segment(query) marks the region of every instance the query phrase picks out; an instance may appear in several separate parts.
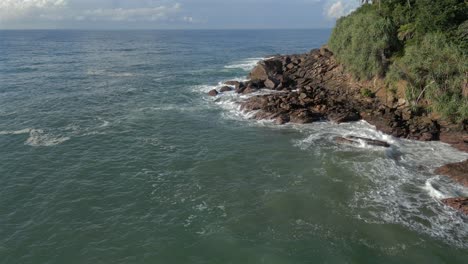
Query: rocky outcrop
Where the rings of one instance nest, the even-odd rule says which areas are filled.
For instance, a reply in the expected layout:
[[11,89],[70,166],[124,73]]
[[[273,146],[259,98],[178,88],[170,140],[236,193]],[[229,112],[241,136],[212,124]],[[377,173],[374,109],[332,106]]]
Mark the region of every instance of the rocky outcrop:
[[442,200],[443,203],[448,206],[463,213],[463,214],[468,215],[468,198],[464,197],[460,198],[451,198]]
[[448,164],[441,167],[435,170],[435,173],[438,174],[450,177],[450,178],[459,183],[467,187],[468,187],[468,160],[465,160],[465,161],[457,163]]
[[[261,119],[273,119],[277,124],[294,123],[309,123],[323,120],[327,120],[338,123],[357,121],[363,119],[376,126],[378,130],[396,137],[425,141],[440,140],[449,143],[462,150],[468,150],[468,138],[466,129],[460,129],[457,136],[449,136],[455,133],[453,129],[447,132],[438,120],[424,111],[412,109],[406,100],[393,96],[372,96],[381,93],[365,81],[355,81],[334,58],[332,53],[325,46],[306,54],[278,56],[260,62],[249,75],[251,81],[243,82],[228,82],[234,86],[237,93],[247,94],[263,89],[275,91],[270,94],[251,97],[241,104],[244,111],[257,111],[254,118]],[[368,88],[375,90],[367,93]]]
[[[450,177],[453,180],[467,187],[468,187],[468,160],[464,160],[466,161],[456,163],[448,164],[441,167],[435,170],[435,173],[438,174]],[[459,198],[451,198],[442,200],[442,202],[448,206],[453,208],[467,215],[468,215],[468,197],[461,197]]]
[[269,60],[261,61],[251,72],[249,76],[250,79],[254,81],[266,81],[269,79],[275,79],[276,76],[282,74],[282,71],[283,65],[281,61],[276,59],[271,59]]
[[[271,90],[271,93],[251,96],[241,103],[241,110],[255,113],[253,118],[260,119],[269,119],[280,125],[288,123],[294,123],[303,124],[326,120],[337,123],[357,121],[363,119],[372,124],[379,130],[392,136],[422,141],[441,140],[463,151],[468,151],[468,141],[467,124],[461,127],[445,123],[433,115],[420,109],[413,109],[401,93],[387,92],[382,83],[378,85],[378,77],[372,81],[357,81],[344,70],[343,66],[336,62],[332,52],[325,47],[313,50],[308,54],[278,56],[262,61],[253,69],[249,75],[250,80],[245,82],[231,81],[224,83],[234,88],[235,93],[248,94],[264,89]],[[468,160],[460,163],[450,164],[437,169],[436,173],[448,176],[468,187]],[[387,142],[367,138],[349,136],[335,138],[336,143],[349,144],[359,144],[363,142],[369,145],[387,148],[391,145]],[[452,198],[441,201],[447,205],[468,215],[468,198]],[[211,91],[211,95],[216,95],[218,91]],[[221,88],[222,93],[229,90]]]

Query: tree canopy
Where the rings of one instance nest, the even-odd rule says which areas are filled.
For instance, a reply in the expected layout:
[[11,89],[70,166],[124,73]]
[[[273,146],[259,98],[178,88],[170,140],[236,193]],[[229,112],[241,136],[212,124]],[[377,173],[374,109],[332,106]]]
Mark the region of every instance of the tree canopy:
[[329,47],[335,54],[338,60],[358,79],[371,79],[375,77],[386,78],[389,87],[403,80],[406,84],[407,99],[415,105],[420,104],[422,98],[431,102],[429,110],[436,111],[449,119],[460,122],[468,122],[468,0],[377,0],[371,1],[361,0],[362,6],[349,15],[339,19],[329,41]]

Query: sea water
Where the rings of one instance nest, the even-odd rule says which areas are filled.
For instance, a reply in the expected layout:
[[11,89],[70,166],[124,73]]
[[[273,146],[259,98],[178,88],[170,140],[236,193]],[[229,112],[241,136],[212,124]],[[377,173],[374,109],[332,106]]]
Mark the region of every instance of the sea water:
[[[433,170],[441,165],[466,159],[468,155],[439,142],[418,142],[394,138],[377,131],[364,121],[339,125],[325,122],[302,125],[276,125],[269,121],[252,121],[252,114],[240,111],[239,103],[251,96],[227,92],[215,98],[205,95],[209,90],[222,86],[226,80],[243,80],[258,61],[276,54],[304,53],[327,42],[331,30],[282,30],[240,31],[0,31],[0,263],[405,263],[464,263],[468,257],[468,220],[440,202],[442,198],[468,196],[468,190],[445,177],[433,174]],[[334,137],[350,135],[388,141],[392,146],[388,149],[361,144],[353,146],[337,144]]]

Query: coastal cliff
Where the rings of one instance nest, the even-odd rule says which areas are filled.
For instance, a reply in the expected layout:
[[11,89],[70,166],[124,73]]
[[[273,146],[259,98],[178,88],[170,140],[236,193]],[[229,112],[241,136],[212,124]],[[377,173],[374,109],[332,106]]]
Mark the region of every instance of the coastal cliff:
[[342,65],[337,62],[332,52],[325,47],[313,50],[308,54],[276,56],[260,62],[249,75],[250,80],[245,82],[230,81],[219,91],[211,91],[210,95],[216,95],[220,92],[225,92],[234,89],[236,93],[248,94],[264,89],[272,90],[269,94],[253,96],[242,102],[242,111],[255,111],[255,119],[274,119],[277,124],[292,123],[309,123],[326,120],[338,123],[357,121],[363,119],[376,126],[378,130],[396,137],[425,141],[440,140],[450,144],[462,151],[468,151],[468,135],[466,127],[444,121],[429,113],[418,109],[414,110],[404,98],[400,98],[379,88],[378,84],[367,81],[358,81],[345,71]]

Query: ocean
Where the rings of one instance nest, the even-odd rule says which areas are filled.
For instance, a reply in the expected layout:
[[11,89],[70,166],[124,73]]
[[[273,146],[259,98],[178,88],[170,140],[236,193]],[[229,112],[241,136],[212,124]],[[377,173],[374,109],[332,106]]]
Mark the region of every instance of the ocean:
[[[206,95],[209,90],[221,86],[225,80],[243,80],[259,60],[278,54],[305,53],[327,42],[331,30],[139,31],[0,31],[0,263],[360,263],[464,263],[468,257],[468,220],[442,204],[440,199],[468,195],[468,189],[433,173],[434,167],[466,159],[468,155],[440,142],[419,142],[399,139],[380,133],[364,121],[340,125],[324,122],[302,125],[276,125],[272,122],[251,120],[251,114],[242,112],[237,103],[252,95],[223,94],[215,98]],[[386,149],[366,145],[348,146],[334,142],[334,137],[345,135],[363,136],[388,141],[393,147]]]

